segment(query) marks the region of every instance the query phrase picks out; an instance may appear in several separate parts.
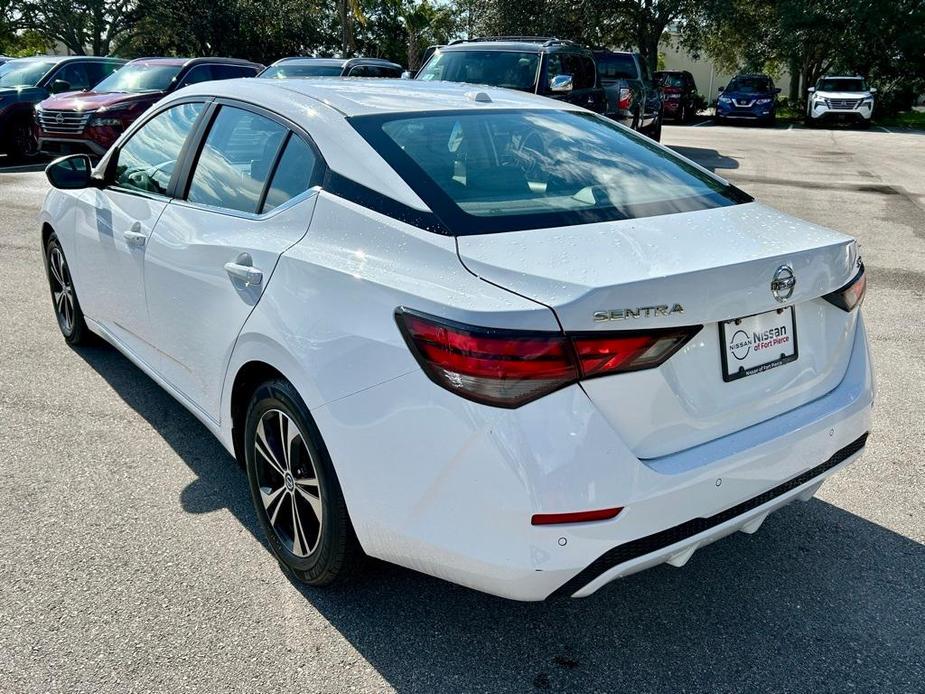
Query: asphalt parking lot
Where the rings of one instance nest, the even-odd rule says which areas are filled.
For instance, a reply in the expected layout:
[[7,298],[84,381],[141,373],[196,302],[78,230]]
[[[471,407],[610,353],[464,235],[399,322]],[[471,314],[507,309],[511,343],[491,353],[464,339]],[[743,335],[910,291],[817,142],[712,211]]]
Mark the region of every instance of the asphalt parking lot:
[[789,506],[770,518],[754,536],[737,535],[697,552],[684,569],[662,566],[609,585],[591,598],[548,604],[510,603],[395,567],[374,563],[364,581],[328,592],[288,583],[262,544],[243,472],[195,419],[115,351],[104,347],[68,349],[57,331],[43,272],[35,218],[47,183],[38,171],[0,171],[0,309],[5,327],[0,339],[0,692],[252,691],[285,692],[519,692],[541,691],[664,692],[922,692],[925,672],[925,275],[925,134],[867,131],[666,126],[663,140],[774,207],[858,236],[870,277],[865,312],[879,378],[874,430],[864,458],[825,483],[815,500]]

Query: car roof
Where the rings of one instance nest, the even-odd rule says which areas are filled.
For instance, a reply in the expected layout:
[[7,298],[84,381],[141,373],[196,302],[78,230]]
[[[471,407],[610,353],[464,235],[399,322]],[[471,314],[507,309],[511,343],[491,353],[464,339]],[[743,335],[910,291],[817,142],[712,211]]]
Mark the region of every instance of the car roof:
[[539,53],[554,50],[571,50],[589,52],[586,48],[572,41],[553,37],[489,37],[454,41],[447,45],[438,47],[441,52],[473,50],[535,52]]
[[322,58],[307,56],[290,56],[275,61],[272,66],[283,64],[344,66],[348,64],[360,64],[377,65],[387,67],[401,68],[401,66],[390,61],[381,58],[363,57],[356,57],[347,59],[341,58]]
[[127,62],[123,59],[114,57],[96,56],[87,56],[73,55],[69,56],[51,55],[38,55],[19,58],[11,58],[8,60],[26,61],[30,62],[59,63],[78,60],[82,61],[101,62]]
[[171,66],[185,66],[205,63],[210,64],[225,64],[238,65],[257,66],[258,64],[251,61],[236,58],[216,57],[178,57],[151,56],[133,59],[130,63],[146,63]]

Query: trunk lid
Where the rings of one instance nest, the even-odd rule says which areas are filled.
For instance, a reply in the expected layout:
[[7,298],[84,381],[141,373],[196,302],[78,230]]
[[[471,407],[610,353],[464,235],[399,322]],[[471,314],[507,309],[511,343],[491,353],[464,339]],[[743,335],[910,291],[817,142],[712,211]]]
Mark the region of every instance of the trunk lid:
[[[703,329],[681,350],[659,368],[584,381],[586,391],[639,458],[655,458],[711,440],[782,413],[827,393],[841,381],[848,364],[857,312],[847,313],[819,298],[845,285],[856,274],[857,250],[852,238],[753,203],[709,210],[563,228],[458,237],[459,256],[466,267],[480,278],[551,307],[566,332],[637,330],[701,324]],[[776,310],[785,306],[793,306],[798,358],[789,363],[727,383],[723,376],[720,322]],[[773,296],[770,285],[778,267],[789,265],[796,279],[792,295],[784,304]]]

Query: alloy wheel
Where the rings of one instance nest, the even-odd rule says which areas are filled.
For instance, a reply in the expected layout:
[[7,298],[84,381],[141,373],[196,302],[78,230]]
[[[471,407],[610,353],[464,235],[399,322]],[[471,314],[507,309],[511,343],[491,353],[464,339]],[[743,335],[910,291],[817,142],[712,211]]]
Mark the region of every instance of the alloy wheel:
[[319,543],[323,519],[320,485],[315,464],[297,425],[289,415],[278,409],[270,409],[262,415],[257,425],[254,439],[257,482],[263,507],[270,525],[284,547],[297,557],[303,558],[313,554]]
[[52,283],[52,292],[56,313],[62,330],[67,336],[73,331],[75,318],[75,304],[73,284],[63,253],[57,245],[50,250],[48,262]]

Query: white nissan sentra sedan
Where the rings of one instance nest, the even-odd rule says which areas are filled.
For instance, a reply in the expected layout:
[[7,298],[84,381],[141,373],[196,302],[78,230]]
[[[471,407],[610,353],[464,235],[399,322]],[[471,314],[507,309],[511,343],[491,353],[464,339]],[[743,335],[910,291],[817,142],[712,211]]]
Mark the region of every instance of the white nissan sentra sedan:
[[682,566],[698,548],[738,530],[751,533],[774,511],[795,499],[808,500],[828,476],[858,458],[870,428],[873,382],[861,305],[865,274],[854,239],[765,207],[729,183],[644,137],[573,105],[500,89],[413,82],[251,79],[205,83],[177,91],[129,128],[95,168],[81,155],[60,159],[47,168],[52,186],[40,218],[48,278],[60,330],[71,345],[97,334],[113,345],[193,413],[245,465],[257,514],[280,565],[302,580],[318,586],[350,577],[366,554],[493,594],[520,600],[589,595],[609,581],[660,563]]

